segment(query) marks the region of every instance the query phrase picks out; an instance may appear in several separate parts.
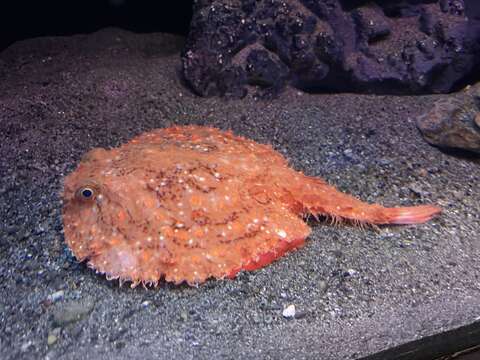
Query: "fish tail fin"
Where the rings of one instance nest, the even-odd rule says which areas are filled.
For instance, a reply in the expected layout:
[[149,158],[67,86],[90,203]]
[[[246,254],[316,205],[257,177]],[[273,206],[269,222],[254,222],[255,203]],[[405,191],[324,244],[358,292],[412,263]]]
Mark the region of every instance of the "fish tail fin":
[[338,190],[334,187],[329,185],[319,178],[307,178],[310,184],[308,190],[303,189],[299,189],[293,193],[297,203],[302,205],[301,213],[305,214],[322,215],[336,219],[343,219],[352,220],[353,222],[371,224],[413,224],[424,223],[442,211],[439,207],[432,205],[423,205],[407,207],[384,207],[378,204],[369,204]]

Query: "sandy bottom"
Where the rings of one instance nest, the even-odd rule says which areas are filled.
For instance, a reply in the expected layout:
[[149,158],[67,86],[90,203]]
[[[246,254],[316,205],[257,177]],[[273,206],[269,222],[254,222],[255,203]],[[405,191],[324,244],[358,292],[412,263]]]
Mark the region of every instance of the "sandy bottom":
[[[160,34],[136,35],[111,28],[88,36],[35,39],[15,44],[0,54],[0,357],[4,359],[25,358],[75,359],[96,358],[108,359],[161,358],[175,359],[248,358],[292,358],[351,359],[370,355],[389,348],[470,324],[480,339],[480,211],[480,161],[444,154],[423,141],[413,122],[438,96],[406,97],[351,95],[309,95],[289,89],[274,101],[257,100],[253,93],[244,100],[201,99],[190,93],[178,79],[183,38]],[[61,197],[62,178],[77,164],[83,153],[92,148],[116,146],[144,131],[175,124],[202,124],[215,126],[272,145],[286,156],[297,170],[321,177],[340,188],[363,199],[391,206],[436,203],[443,207],[445,213],[427,224],[407,227],[385,226],[378,231],[312,222],[313,232],[304,248],[263,269],[241,275],[235,280],[210,281],[197,288],[161,284],[157,289],[119,287],[118,282],[110,281],[75,261],[62,240]],[[281,314],[288,305],[295,305],[296,319],[287,319]]]

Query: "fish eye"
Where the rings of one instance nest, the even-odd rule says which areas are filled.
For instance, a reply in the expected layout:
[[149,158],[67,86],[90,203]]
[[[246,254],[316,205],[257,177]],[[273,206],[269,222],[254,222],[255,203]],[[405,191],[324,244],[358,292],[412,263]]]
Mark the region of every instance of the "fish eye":
[[80,188],[78,192],[79,197],[83,200],[89,200],[94,198],[95,194],[95,192],[93,188],[89,187],[82,187],[84,188]]

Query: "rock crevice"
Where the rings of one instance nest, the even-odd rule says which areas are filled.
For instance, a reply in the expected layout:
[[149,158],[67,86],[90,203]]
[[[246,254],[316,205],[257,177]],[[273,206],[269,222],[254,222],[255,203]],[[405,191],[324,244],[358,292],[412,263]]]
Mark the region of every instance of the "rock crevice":
[[195,5],[190,32],[183,55],[183,75],[191,88],[201,96],[244,97],[253,84],[261,95],[274,94],[289,85],[308,92],[338,91],[390,94],[446,93],[455,90],[459,82],[463,81],[479,62],[480,20],[466,14],[464,0],[438,0],[382,1],[375,2],[339,0],[267,0],[254,1],[226,0],[199,0]]

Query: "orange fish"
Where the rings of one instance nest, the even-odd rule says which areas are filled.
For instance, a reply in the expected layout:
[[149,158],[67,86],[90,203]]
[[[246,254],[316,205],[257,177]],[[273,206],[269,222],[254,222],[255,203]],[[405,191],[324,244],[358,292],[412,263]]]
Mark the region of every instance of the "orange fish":
[[263,267],[292,250],[301,247],[311,231],[303,219],[306,215],[325,216],[338,220],[344,219],[363,224],[412,224],[425,222],[441,211],[438,207],[428,205],[409,207],[386,208],[377,204],[368,204],[337,190],[321,179],[307,176],[290,168],[285,158],[269,146],[213,128],[196,126],[188,126],[155,130],[141,135],[121,146],[110,150],[94,149],[86,154],[77,168],[65,178],[63,200],[63,221],[66,242],[79,261],[87,260],[89,266],[111,279],[129,280],[132,284],[156,285],[161,279],[178,284],[185,281],[190,285],[200,284],[209,278],[232,278],[241,270],[249,271]]

